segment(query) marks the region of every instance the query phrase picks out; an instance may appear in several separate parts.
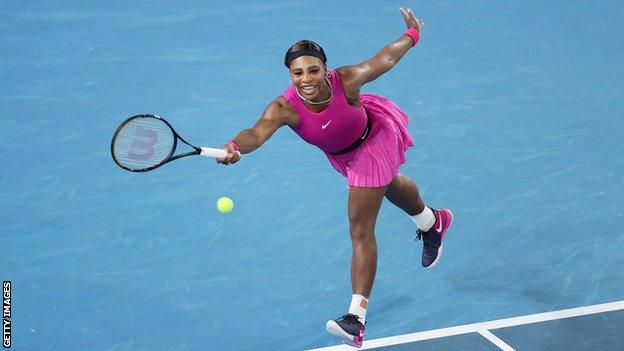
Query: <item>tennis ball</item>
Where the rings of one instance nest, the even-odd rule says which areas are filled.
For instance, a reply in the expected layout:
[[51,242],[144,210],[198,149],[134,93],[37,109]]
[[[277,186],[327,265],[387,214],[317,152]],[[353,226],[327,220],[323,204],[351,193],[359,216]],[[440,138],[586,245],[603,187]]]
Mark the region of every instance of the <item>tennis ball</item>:
[[219,198],[216,205],[219,212],[224,213],[228,213],[232,211],[234,206],[233,202],[230,198],[226,197],[222,197],[220,198]]

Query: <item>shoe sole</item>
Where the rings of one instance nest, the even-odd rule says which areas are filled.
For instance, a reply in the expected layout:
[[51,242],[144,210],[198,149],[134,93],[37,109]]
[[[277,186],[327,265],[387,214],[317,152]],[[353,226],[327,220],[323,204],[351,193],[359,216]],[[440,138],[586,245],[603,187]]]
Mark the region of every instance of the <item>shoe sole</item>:
[[[438,254],[436,258],[432,264],[427,267],[423,267],[426,269],[430,269],[436,266],[440,259],[441,259],[443,252],[443,243],[441,243],[441,245],[438,250]],[[450,219],[447,227],[445,233],[446,235],[446,231],[451,227],[453,220],[453,215],[451,211],[449,210],[450,215]],[[443,237],[444,238],[445,235]]]
[[[347,333],[335,322],[335,321],[331,320],[327,322],[326,327],[327,330],[330,334],[339,338],[345,343],[351,346],[357,347],[358,348],[362,347],[362,337],[352,335]],[[357,339],[361,339],[358,344]]]
[[436,266],[438,262],[441,258],[443,251],[443,245],[442,243],[438,250],[438,254],[436,258],[433,262],[433,263],[426,267],[423,268],[427,269],[430,269]]

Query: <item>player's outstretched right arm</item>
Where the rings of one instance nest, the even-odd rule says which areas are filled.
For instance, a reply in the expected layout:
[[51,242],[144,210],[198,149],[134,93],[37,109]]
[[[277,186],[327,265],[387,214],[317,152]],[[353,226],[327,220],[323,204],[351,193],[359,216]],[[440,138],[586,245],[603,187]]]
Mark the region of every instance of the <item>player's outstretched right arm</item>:
[[293,123],[297,123],[295,114],[293,109],[281,95],[271,102],[267,107],[260,118],[253,127],[240,131],[236,137],[224,145],[223,149],[227,151],[228,155],[223,158],[217,158],[216,161],[223,164],[232,164],[238,162],[243,154],[249,153],[257,149],[269,139],[274,134],[276,130],[285,125],[293,125]]

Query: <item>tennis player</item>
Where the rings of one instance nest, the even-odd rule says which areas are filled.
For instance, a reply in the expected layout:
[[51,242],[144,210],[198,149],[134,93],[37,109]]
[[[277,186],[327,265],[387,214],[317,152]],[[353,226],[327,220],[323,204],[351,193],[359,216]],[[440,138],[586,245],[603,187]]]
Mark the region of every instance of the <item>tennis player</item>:
[[377,266],[377,249],[374,229],[379,210],[384,197],[407,213],[417,225],[417,238],[423,240],[422,267],[432,268],[441,258],[444,237],[454,217],[449,209],[433,209],[425,205],[415,182],[406,175],[398,173],[398,168],[406,161],[404,153],[414,144],[408,130],[408,116],[392,101],[379,95],[359,93],[363,85],[376,79],[393,68],[406,53],[418,42],[423,25],[414,15],[412,10],[399,8],[407,26],[406,32],[364,62],[331,70],[326,65],[327,60],[323,49],[313,41],[302,40],[291,46],[285,54],[284,64],[288,68],[292,85],[270,103],[261,117],[253,127],[243,130],[223,147],[229,154],[225,157],[216,159],[218,163],[233,164],[240,160],[242,155],[254,151],[269,139],[279,127],[288,126],[304,140],[322,150],[336,170],[346,177],[349,189],[348,200],[348,213],[352,251],[351,268],[352,298],[347,314],[335,320],[328,321],[326,327],[328,331],[352,346],[361,347],[365,328],[367,310]]

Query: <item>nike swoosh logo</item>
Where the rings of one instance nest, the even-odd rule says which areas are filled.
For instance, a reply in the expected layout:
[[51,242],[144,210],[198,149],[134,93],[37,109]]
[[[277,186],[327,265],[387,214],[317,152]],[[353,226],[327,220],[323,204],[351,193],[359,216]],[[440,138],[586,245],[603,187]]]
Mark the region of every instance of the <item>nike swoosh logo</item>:
[[442,220],[441,215],[439,218],[438,216],[439,227],[435,229],[440,233],[441,233],[442,229]]
[[333,121],[331,120],[324,125],[322,125],[322,129],[326,129],[328,125]]

